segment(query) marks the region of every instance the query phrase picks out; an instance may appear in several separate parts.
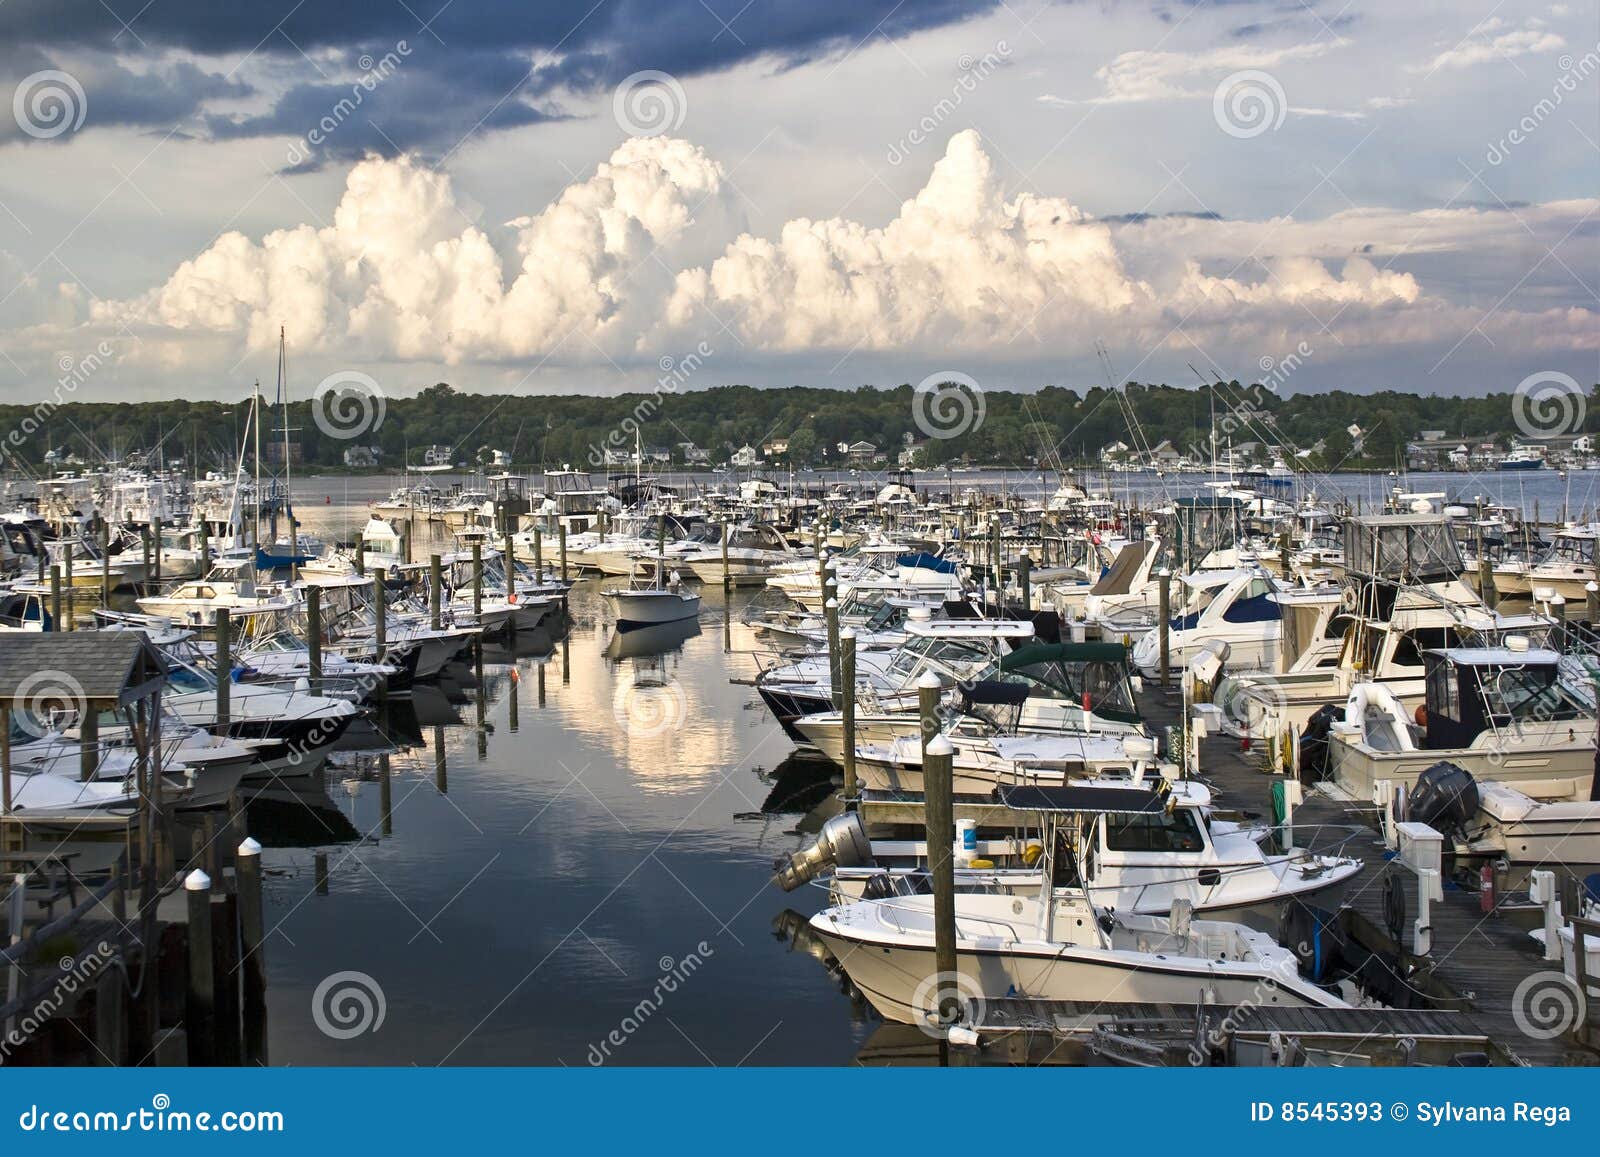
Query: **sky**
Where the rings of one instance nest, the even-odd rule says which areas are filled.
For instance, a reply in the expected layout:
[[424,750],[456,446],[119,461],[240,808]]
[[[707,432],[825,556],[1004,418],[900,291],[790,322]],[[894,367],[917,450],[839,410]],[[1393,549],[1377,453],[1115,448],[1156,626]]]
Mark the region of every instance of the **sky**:
[[1338,388],[1473,393],[1512,389],[1536,374],[1600,380],[1600,3],[1225,0],[1219,3],[1039,3],[1034,0],[629,0],[364,0],[332,4],[293,0],[8,0],[0,5],[0,401],[238,398],[275,377],[280,326],[287,341],[291,397],[357,374],[400,397],[439,380],[478,393],[604,393],[726,384],[888,386],[956,373],[989,389],[1264,378],[1285,392]]

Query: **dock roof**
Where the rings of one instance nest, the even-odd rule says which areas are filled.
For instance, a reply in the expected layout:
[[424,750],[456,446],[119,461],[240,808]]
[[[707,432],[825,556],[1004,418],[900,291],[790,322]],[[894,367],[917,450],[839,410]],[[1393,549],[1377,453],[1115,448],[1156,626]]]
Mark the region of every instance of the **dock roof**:
[[48,680],[51,689],[71,688],[85,702],[125,705],[157,691],[166,678],[166,662],[141,631],[120,631],[12,632],[0,637],[0,701],[27,698]]

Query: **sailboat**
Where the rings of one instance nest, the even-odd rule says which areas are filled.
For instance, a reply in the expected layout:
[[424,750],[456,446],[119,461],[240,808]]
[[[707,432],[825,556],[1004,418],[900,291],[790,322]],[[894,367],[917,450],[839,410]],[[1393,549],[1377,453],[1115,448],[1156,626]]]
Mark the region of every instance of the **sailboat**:
[[[286,343],[284,327],[280,327],[280,341],[277,376],[277,407],[281,415],[283,442],[283,471],[281,502],[288,521],[288,532],[276,537],[270,548],[262,547],[259,538],[259,512],[256,551],[257,571],[268,572],[278,569],[294,570],[321,555],[325,544],[313,536],[299,533],[293,509],[290,479],[291,465],[286,374]],[[258,453],[257,462],[257,494],[259,503],[263,494],[259,480],[260,462]],[[260,398],[256,394],[256,405],[258,410]]]

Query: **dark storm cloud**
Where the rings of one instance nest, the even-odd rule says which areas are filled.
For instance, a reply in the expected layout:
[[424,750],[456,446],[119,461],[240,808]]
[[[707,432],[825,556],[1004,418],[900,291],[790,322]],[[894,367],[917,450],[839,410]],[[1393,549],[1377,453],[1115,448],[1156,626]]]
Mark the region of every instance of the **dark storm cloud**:
[[[324,158],[413,149],[446,153],[473,131],[519,126],[559,117],[559,93],[601,91],[637,71],[653,69],[686,78],[758,59],[783,69],[866,43],[955,22],[992,8],[999,0],[819,0],[805,4],[738,0],[556,0],[539,4],[520,0],[356,0],[342,4],[279,0],[238,6],[209,0],[162,0],[142,8],[131,0],[10,0],[0,5],[0,44],[27,45],[52,57],[86,51],[128,57],[170,48],[225,59],[236,69],[243,57],[289,67],[295,79],[270,109],[243,115],[206,115],[202,122],[214,136],[231,138],[286,134],[298,138],[314,128],[368,71],[363,58],[381,60],[403,41],[409,49],[399,67],[363,95],[358,115],[343,119],[301,167],[313,167]],[[167,99],[139,109],[128,105],[133,94],[119,90],[115,98],[134,119],[98,122],[155,125],[164,106],[180,121],[209,99],[201,75],[184,77]],[[346,68],[329,67],[327,56],[346,61]]]

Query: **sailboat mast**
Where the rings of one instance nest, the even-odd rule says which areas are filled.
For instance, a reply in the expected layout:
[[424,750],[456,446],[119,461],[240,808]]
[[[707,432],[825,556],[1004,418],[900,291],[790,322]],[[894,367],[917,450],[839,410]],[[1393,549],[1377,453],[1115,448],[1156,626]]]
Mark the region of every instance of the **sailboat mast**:
[[252,432],[255,482],[253,508],[254,521],[252,547],[259,548],[261,537],[261,502],[262,498],[261,483],[260,430],[260,402],[259,379],[253,384],[252,415]]

